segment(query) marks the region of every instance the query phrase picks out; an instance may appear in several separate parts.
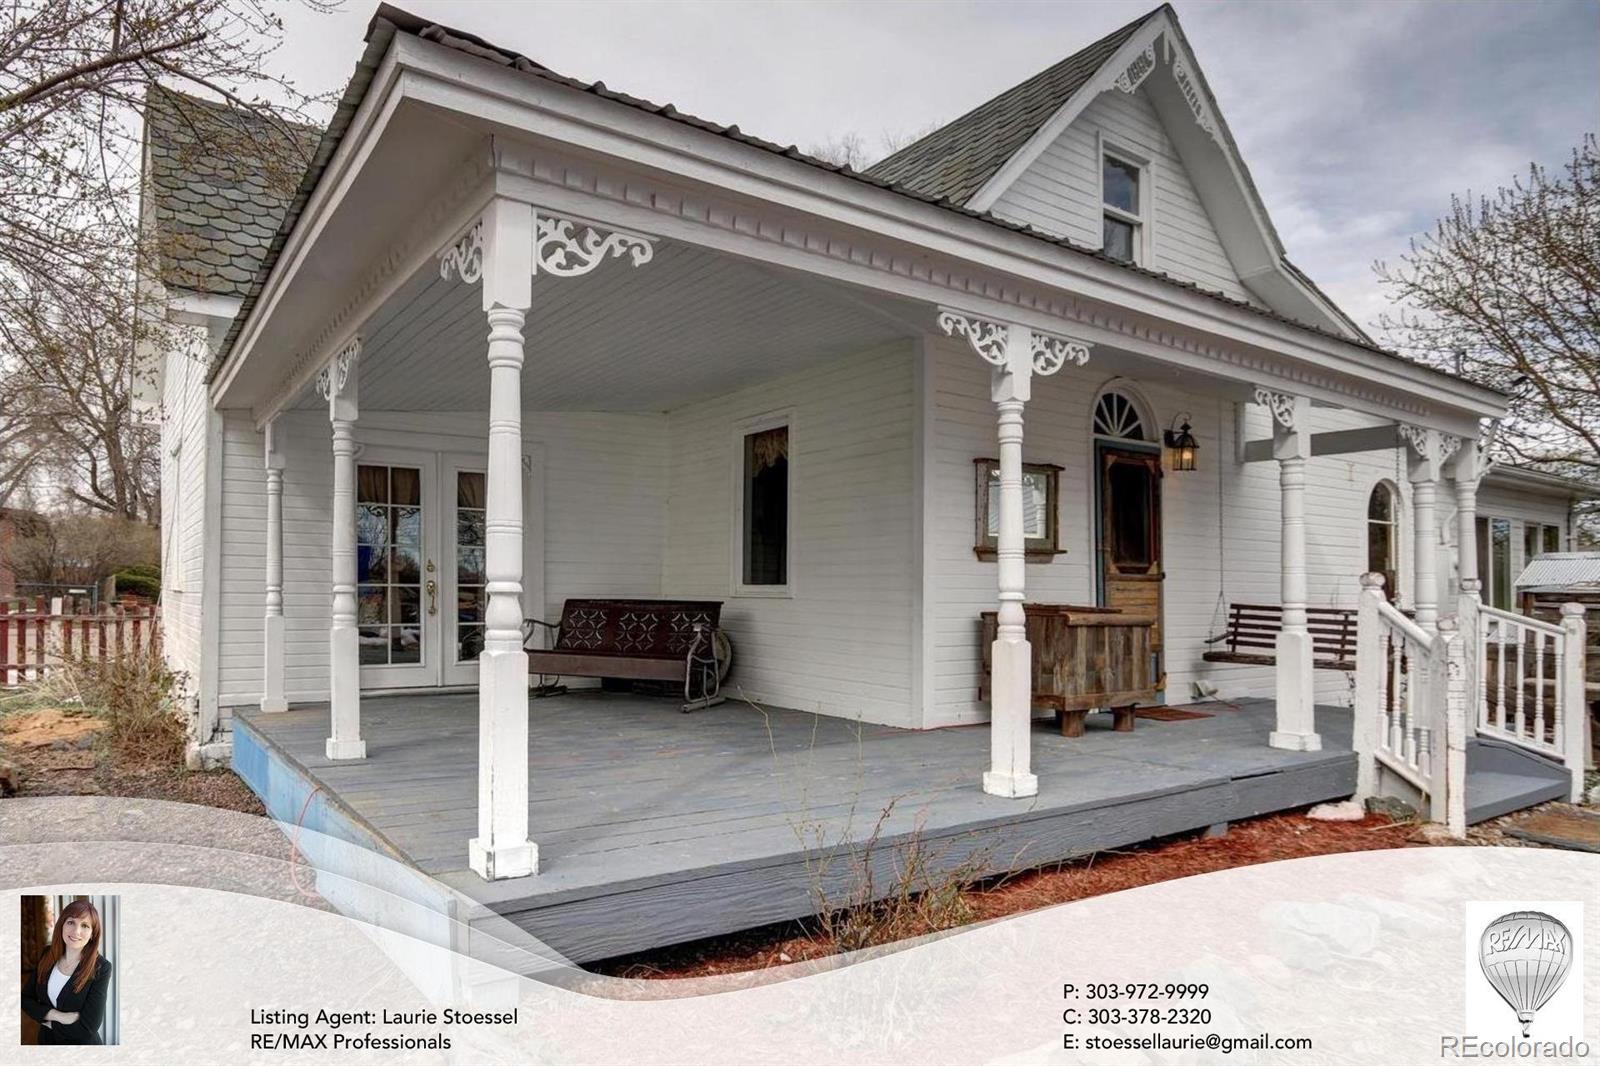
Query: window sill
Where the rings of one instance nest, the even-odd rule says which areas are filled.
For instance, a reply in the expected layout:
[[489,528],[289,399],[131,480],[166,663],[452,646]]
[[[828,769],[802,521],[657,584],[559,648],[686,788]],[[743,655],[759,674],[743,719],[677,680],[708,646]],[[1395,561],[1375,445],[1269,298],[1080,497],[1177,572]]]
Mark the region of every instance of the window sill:
[[792,599],[794,594],[792,586],[735,586],[731,594],[732,598]]
[[[1045,562],[1052,561],[1056,556],[1068,554],[1068,549],[1030,548],[1025,550],[1025,560],[1030,561],[1040,561]],[[976,557],[984,561],[996,561],[998,557],[997,549],[984,547],[974,547],[973,551]]]

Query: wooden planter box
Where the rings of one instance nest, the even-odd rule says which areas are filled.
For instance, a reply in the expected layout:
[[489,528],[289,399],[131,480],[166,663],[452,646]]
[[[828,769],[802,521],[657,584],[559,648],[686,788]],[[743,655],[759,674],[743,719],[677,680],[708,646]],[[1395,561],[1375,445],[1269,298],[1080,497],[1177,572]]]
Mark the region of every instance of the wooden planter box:
[[[1031,647],[1033,703],[1034,710],[1055,710],[1063,736],[1082,736],[1086,712],[1104,708],[1114,711],[1116,731],[1132,731],[1136,706],[1156,703],[1157,679],[1153,674],[1154,615],[1126,612],[1113,608],[1057,604],[1025,604],[1027,638]],[[982,613],[982,674],[979,699],[989,699],[992,645],[997,635],[997,612]]]

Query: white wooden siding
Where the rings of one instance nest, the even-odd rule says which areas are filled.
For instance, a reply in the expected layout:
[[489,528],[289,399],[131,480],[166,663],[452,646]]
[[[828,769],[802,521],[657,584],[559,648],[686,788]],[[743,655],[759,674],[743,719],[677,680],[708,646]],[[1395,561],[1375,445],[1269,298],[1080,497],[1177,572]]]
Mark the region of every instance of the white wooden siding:
[[203,378],[209,351],[207,330],[202,326],[174,326],[177,343],[167,354],[162,376],[161,559],[163,578],[161,609],[164,653],[169,664],[183,675],[188,697],[197,700],[202,690],[203,626],[207,451],[210,410]]
[[[661,595],[662,555],[666,539],[666,418],[658,415],[527,412],[524,416],[524,440],[544,445],[546,618],[555,620],[566,597]],[[286,692],[292,702],[327,698],[330,530],[328,518],[332,468],[329,426],[321,412],[299,412],[286,418],[284,494],[284,609],[286,620]],[[265,496],[261,436],[246,417],[231,414],[224,420],[225,452],[222,510],[224,552],[221,605],[220,702],[225,706],[255,703],[261,695]],[[407,413],[363,411],[355,432],[396,431],[473,438],[486,437],[487,415],[479,413]]]
[[[912,546],[915,491],[912,460],[914,405],[913,346],[908,342],[854,356],[674,411],[669,415],[672,463],[664,592],[669,596],[724,598],[724,621],[735,644],[734,691],[758,702],[879,723],[921,725],[911,703],[913,590],[917,577]],[[778,409],[792,410],[790,453],[792,539],[789,560],[792,598],[732,596],[734,432],[738,422]]]
[[1101,135],[1150,162],[1146,223],[1151,229],[1151,269],[1260,306],[1260,302],[1242,285],[1168,135],[1144,89],[1130,95],[1114,90],[1101,93],[1063,133],[1010,185],[991,208],[995,215],[1097,248],[1102,243],[1099,142]]

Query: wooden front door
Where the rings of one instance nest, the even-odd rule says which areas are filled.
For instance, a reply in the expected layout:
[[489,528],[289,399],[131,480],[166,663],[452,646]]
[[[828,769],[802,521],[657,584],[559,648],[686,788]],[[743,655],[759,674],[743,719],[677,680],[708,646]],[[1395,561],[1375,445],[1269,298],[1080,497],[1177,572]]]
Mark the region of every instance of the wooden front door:
[[1100,451],[1099,514],[1098,539],[1100,571],[1099,598],[1103,606],[1153,613],[1157,620],[1152,636],[1153,672],[1159,689],[1164,689],[1165,679],[1161,661],[1164,638],[1162,585],[1164,574],[1162,559],[1161,488],[1162,471],[1159,452],[1104,447]]

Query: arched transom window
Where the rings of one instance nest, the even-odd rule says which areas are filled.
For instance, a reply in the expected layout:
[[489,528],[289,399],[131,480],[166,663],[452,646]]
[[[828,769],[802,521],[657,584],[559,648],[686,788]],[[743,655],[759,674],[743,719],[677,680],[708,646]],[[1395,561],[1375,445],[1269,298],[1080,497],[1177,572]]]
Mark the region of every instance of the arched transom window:
[[1097,402],[1093,418],[1093,432],[1098,436],[1137,441],[1147,441],[1151,439],[1144,424],[1138,408],[1131,398],[1120,392],[1112,390],[1104,393]]

